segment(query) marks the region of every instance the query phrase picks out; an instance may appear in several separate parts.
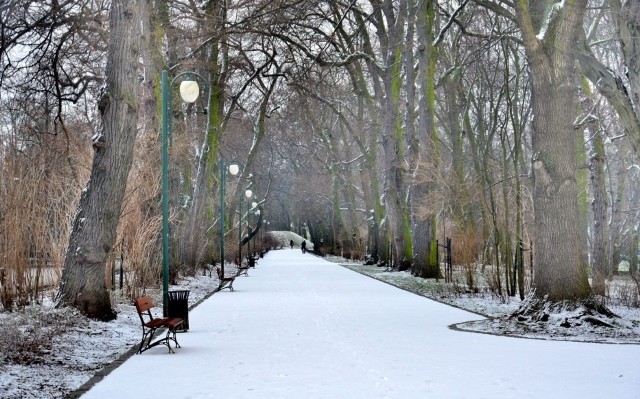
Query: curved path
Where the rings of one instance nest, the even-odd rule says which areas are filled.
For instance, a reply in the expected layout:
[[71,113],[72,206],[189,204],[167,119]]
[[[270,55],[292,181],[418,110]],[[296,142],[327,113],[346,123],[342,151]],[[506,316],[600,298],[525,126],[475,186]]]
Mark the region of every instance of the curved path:
[[190,331],[178,336],[181,347],[169,355],[165,347],[157,347],[130,358],[86,393],[83,398],[147,397],[174,398],[438,398],[633,398],[640,393],[640,345],[609,345],[520,339],[452,331],[448,325],[479,318],[474,315],[401,290],[297,250],[271,251],[247,277],[238,277],[234,285],[236,292],[218,292],[189,313]]

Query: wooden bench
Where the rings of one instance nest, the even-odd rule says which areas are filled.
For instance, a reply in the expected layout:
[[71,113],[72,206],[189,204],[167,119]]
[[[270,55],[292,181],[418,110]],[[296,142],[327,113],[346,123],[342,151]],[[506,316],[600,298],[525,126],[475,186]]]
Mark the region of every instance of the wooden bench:
[[[144,296],[135,299],[135,305],[141,321],[143,333],[141,342],[137,353],[141,353],[157,345],[162,344],[167,346],[170,353],[174,353],[170,345],[170,341],[174,342],[177,349],[181,346],[177,343],[176,334],[177,329],[183,325],[183,319],[175,317],[169,318],[154,318],[150,310],[155,307],[150,296]],[[162,328],[166,328],[166,334],[162,337],[153,341],[156,331]]]
[[234,290],[233,287],[233,283],[235,279],[235,275],[234,277],[226,277],[224,276],[221,268],[217,267],[216,269],[219,280],[219,285],[216,291],[221,291],[222,289],[229,288],[231,292],[232,291]]
[[240,262],[236,273],[236,277],[242,275],[248,276],[248,271],[250,267],[248,264],[244,264],[241,262]]

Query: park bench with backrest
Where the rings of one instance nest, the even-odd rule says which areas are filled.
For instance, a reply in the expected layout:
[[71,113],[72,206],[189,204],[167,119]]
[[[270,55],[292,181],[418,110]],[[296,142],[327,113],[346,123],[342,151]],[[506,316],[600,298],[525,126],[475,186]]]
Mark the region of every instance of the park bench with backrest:
[[237,270],[236,275],[237,276],[243,275],[248,276],[248,271],[250,267],[248,264],[241,262],[239,262],[239,265]]
[[219,280],[219,285],[216,291],[221,291],[222,289],[229,288],[230,291],[233,291],[233,283],[235,279],[235,275],[234,277],[225,277],[221,268],[217,267],[216,269]]
[[[150,296],[144,296],[135,299],[135,305],[141,321],[143,333],[141,342],[137,353],[141,353],[157,345],[162,344],[167,346],[170,353],[174,353],[169,342],[174,341],[176,348],[180,347],[177,341],[176,334],[177,329],[183,325],[183,319],[176,317],[169,317],[155,318],[151,311],[155,306]],[[154,336],[157,331],[162,328],[166,328],[166,334],[160,338],[154,341]]]

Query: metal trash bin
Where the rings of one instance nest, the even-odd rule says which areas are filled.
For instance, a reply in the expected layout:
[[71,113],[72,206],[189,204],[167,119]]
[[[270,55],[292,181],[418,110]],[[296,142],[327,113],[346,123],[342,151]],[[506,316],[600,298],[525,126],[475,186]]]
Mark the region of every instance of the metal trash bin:
[[187,331],[189,328],[188,312],[189,308],[188,303],[189,290],[179,290],[175,291],[168,291],[168,300],[167,317],[178,317],[183,319],[183,331]]

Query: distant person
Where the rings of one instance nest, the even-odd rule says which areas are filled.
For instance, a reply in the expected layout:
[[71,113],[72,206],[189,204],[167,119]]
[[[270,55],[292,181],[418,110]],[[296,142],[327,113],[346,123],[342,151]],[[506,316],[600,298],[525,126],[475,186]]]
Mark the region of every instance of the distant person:
[[293,240],[290,240],[290,246],[292,250],[294,245],[294,244]]
[[306,253],[306,242],[304,239],[302,243],[301,242],[301,247],[302,253]]

